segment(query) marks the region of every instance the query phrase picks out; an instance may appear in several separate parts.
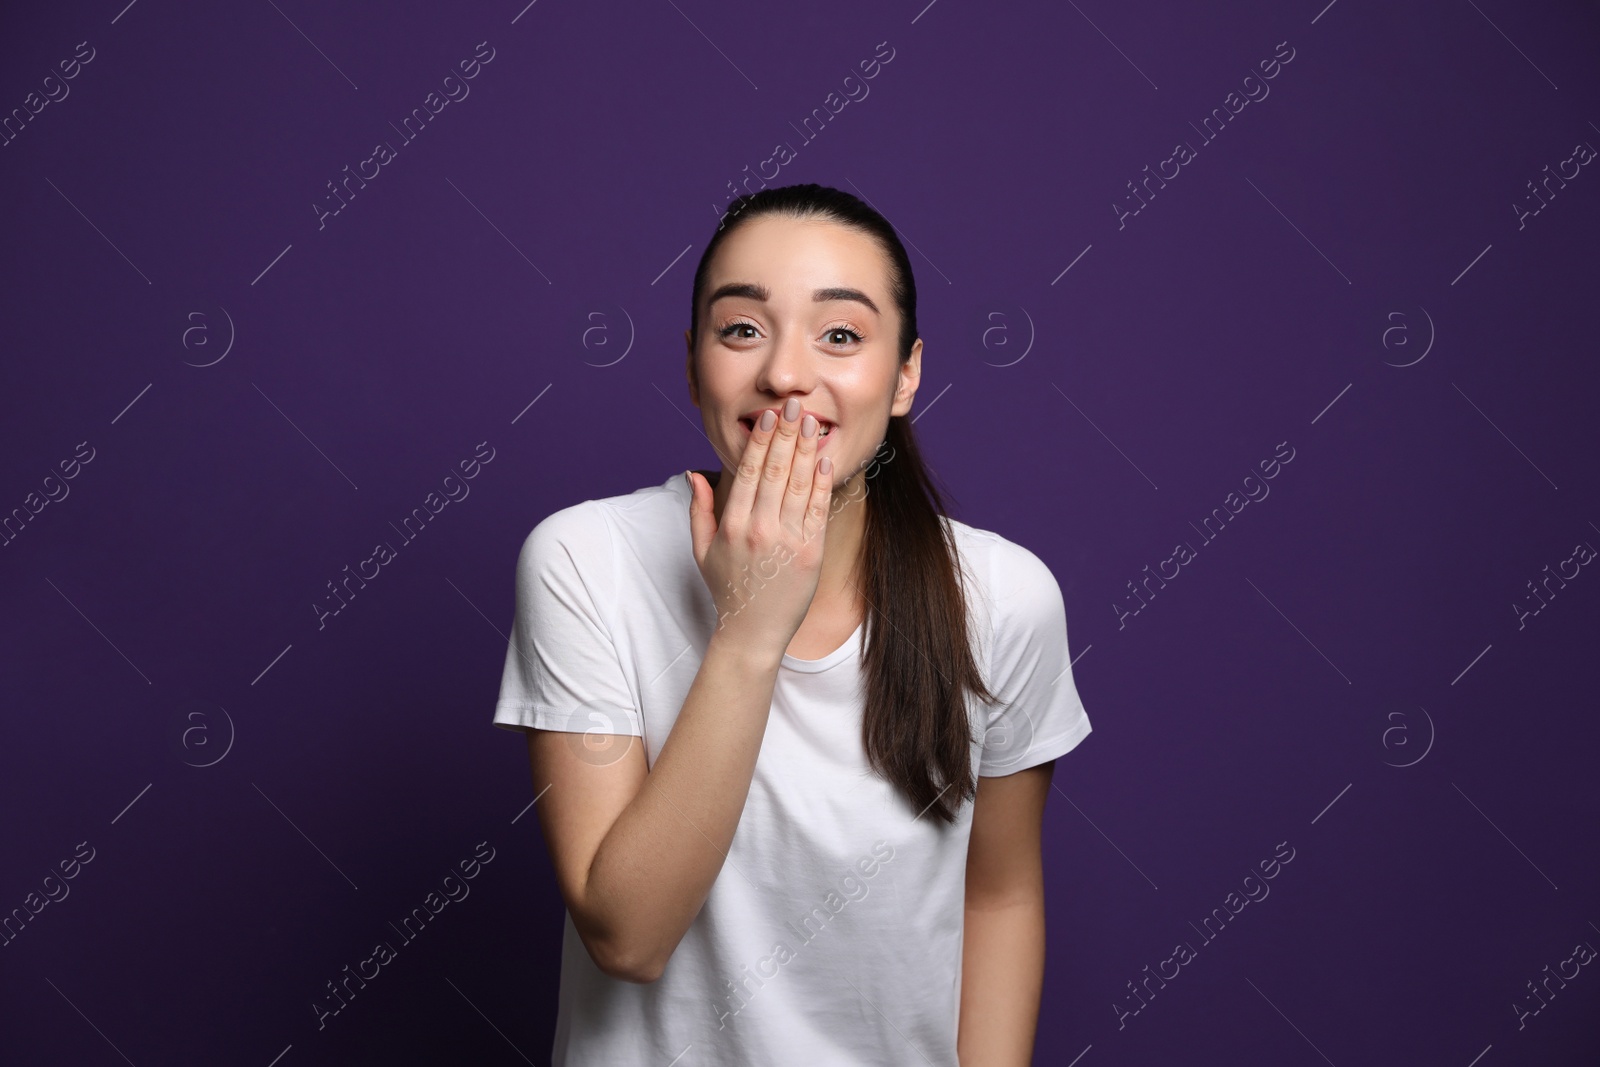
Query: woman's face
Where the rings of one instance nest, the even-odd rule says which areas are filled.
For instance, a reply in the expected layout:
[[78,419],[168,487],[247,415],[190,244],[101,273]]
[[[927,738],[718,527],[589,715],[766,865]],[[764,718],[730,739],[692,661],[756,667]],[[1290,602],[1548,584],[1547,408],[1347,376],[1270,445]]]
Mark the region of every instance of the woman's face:
[[768,407],[780,411],[789,397],[833,429],[819,441],[820,455],[832,456],[835,492],[843,491],[851,478],[872,462],[891,417],[908,413],[920,377],[920,337],[903,365],[897,349],[901,317],[889,291],[889,263],[873,237],[836,223],[765,215],[741,224],[723,240],[709,268],[699,313],[699,345],[687,330],[690,398],[701,410],[704,428],[725,469],[735,468],[748,440],[750,427]]

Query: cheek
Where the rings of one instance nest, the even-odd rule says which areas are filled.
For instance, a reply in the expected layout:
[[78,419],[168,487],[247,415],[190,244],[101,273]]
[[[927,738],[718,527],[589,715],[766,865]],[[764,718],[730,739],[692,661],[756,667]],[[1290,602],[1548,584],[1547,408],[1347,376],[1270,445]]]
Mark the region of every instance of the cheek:
[[840,412],[841,421],[848,420],[851,425],[858,425],[875,418],[881,418],[892,404],[898,382],[895,376],[886,377],[876,368],[862,367],[831,377],[824,388],[835,400],[835,409]]
[[700,398],[702,407],[718,408],[734,404],[739,398],[748,396],[752,390],[752,383],[740,376],[724,362],[714,358],[698,362],[697,375]]

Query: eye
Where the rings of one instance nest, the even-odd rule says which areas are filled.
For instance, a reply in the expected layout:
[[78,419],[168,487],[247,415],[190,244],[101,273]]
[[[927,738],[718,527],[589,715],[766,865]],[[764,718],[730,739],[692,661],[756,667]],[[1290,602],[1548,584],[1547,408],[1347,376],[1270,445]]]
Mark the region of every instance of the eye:
[[[734,321],[722,327],[717,330],[719,337],[726,338],[735,335],[736,331],[747,328],[752,331],[757,331],[757,327],[751,323],[743,321]],[[749,335],[739,335],[739,339],[751,339]]]
[[849,326],[837,326],[827,329],[825,336],[830,338],[838,334],[845,334],[850,340],[829,342],[842,346],[854,343],[860,344],[864,339],[863,335]]

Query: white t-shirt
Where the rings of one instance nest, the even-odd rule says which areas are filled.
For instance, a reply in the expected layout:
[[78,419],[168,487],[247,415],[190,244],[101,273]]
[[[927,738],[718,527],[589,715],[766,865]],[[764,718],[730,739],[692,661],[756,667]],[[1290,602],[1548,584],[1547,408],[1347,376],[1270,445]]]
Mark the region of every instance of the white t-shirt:
[[[553,1067],[623,1067],[875,1064],[956,1067],[970,799],[951,826],[923,816],[867,764],[863,743],[862,624],[840,648],[816,661],[783,656],[752,782],[731,847],[706,901],[655,983],[614,980],[598,970],[566,916]],[[693,558],[687,479],[678,471],[659,486],[567,507],[540,521],[525,541],[516,569],[516,612],[493,723],[502,728],[637,735],[652,767],[684,702],[717,621],[715,604]],[[974,723],[973,768],[981,776],[1006,776],[1073,750],[1091,729],[1072,678],[1062,595],[1054,576],[1034,553],[1000,536],[950,519],[965,569],[968,604],[984,680],[1009,709],[967,699]]]

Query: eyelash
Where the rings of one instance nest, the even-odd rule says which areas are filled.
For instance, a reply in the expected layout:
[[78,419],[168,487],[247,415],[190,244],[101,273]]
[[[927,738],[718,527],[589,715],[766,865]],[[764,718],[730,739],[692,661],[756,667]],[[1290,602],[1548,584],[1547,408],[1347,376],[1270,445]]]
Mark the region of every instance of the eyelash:
[[[747,326],[753,329],[759,329],[754,324],[743,321],[733,321],[717,330],[719,337],[728,338],[740,327]],[[856,329],[847,325],[832,326],[824,333],[847,332],[854,340],[855,345],[865,341],[865,337]]]

